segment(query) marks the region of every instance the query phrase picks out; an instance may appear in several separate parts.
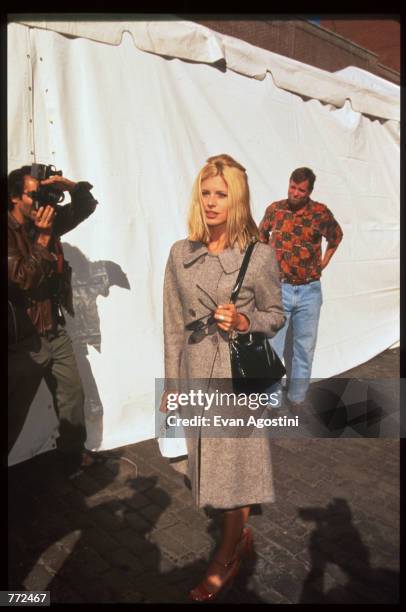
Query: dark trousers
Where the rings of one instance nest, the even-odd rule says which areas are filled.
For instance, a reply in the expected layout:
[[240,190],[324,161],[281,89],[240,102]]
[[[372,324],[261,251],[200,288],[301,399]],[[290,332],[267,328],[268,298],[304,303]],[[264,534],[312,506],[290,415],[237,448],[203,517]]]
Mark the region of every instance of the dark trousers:
[[74,354],[71,340],[63,327],[59,325],[54,333],[49,333],[45,336],[34,335],[10,346],[8,352],[8,396],[9,438],[8,451],[12,449],[22,429],[32,402],[43,377],[52,395],[53,403],[59,423],[59,432],[60,436],[57,441],[57,446],[59,450],[70,455],[79,455],[84,448],[86,433],[84,413],[84,393]]

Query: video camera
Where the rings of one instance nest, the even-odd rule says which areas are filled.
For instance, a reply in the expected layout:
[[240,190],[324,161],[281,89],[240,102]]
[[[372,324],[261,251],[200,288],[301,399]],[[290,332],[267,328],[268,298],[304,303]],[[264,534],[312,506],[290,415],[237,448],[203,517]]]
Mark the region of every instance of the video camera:
[[[35,210],[38,210],[41,206],[50,205],[56,208],[56,205],[64,200],[64,192],[53,185],[39,185],[37,190],[29,192],[28,195],[33,199]],[[42,164],[32,164],[31,166],[30,175],[34,178],[40,181],[49,178],[50,176],[57,175],[62,176],[62,170],[56,170],[55,166]]]

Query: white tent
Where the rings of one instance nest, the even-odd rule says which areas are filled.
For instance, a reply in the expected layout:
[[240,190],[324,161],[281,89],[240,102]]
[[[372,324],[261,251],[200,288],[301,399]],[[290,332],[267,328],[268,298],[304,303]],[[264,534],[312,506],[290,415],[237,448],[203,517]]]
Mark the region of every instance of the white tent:
[[[322,278],[324,298],[313,371],[314,378],[329,377],[366,361],[399,340],[399,88],[361,71],[330,73],[278,55],[187,21],[69,22],[15,22],[8,25],[8,60],[9,170],[34,161],[56,165],[72,180],[89,180],[94,186],[93,193],[100,203],[94,215],[63,239],[66,255],[73,266],[78,315],[69,325],[87,394],[86,413],[90,448],[108,449],[154,437],[155,379],[163,377],[162,288],[164,268],[171,243],[186,236],[186,216],[192,181],[208,156],[228,152],[248,169],[254,217],[259,222],[268,203],[286,196],[288,177],[296,166],[311,166],[317,176],[313,197],[329,206],[344,230],[344,239]],[[53,447],[57,429],[48,391],[42,385],[31,408],[25,427],[9,458],[11,465]]]

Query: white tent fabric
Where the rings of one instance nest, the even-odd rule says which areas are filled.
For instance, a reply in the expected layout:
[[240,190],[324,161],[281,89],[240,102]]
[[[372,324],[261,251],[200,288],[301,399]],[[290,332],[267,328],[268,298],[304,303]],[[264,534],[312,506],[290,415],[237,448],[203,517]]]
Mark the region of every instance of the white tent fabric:
[[[350,83],[346,79],[282,57],[188,22],[76,22],[12,23],[8,26],[8,55],[9,170],[30,162],[52,163],[73,180],[89,180],[100,203],[94,215],[63,238],[66,254],[74,267],[76,296],[82,296],[83,311],[69,324],[87,395],[88,448],[108,449],[154,437],[155,379],[163,376],[162,287],[164,269],[171,243],[186,236],[186,215],[193,178],[208,156],[228,152],[248,169],[254,218],[259,222],[268,203],[286,196],[288,177],[295,166],[311,166],[317,175],[313,198],[328,205],[344,229],[344,239],[322,278],[324,297],[313,371],[315,378],[332,376],[364,362],[398,341],[399,281],[399,97]],[[9,458],[11,465],[52,447],[57,433],[48,390],[40,388],[23,431]]]
[[349,99],[354,110],[386,119],[400,120],[400,87],[391,91],[388,87],[383,92],[381,87],[371,87],[369,82],[360,83],[359,79],[355,82],[345,74],[340,79],[340,73],[330,73],[295,60],[259,48],[232,37],[215,32],[206,27],[185,21],[161,21],[120,21],[77,22],[55,21],[27,21],[21,22],[33,27],[51,30],[70,36],[87,38],[96,41],[115,45],[119,45],[125,32],[130,33],[137,48],[144,51],[191,61],[212,64],[224,62],[229,70],[262,80],[270,72],[276,85],[281,88],[340,107]]

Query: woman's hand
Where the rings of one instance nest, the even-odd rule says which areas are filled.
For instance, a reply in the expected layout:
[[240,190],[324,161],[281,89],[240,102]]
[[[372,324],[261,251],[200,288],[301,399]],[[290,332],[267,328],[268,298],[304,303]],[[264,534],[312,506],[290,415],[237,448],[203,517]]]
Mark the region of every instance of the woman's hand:
[[230,332],[233,330],[244,331],[248,330],[249,325],[249,321],[247,317],[237,311],[235,304],[230,303],[219,305],[214,312],[214,317],[217,321],[217,326],[222,330],[226,332]]

